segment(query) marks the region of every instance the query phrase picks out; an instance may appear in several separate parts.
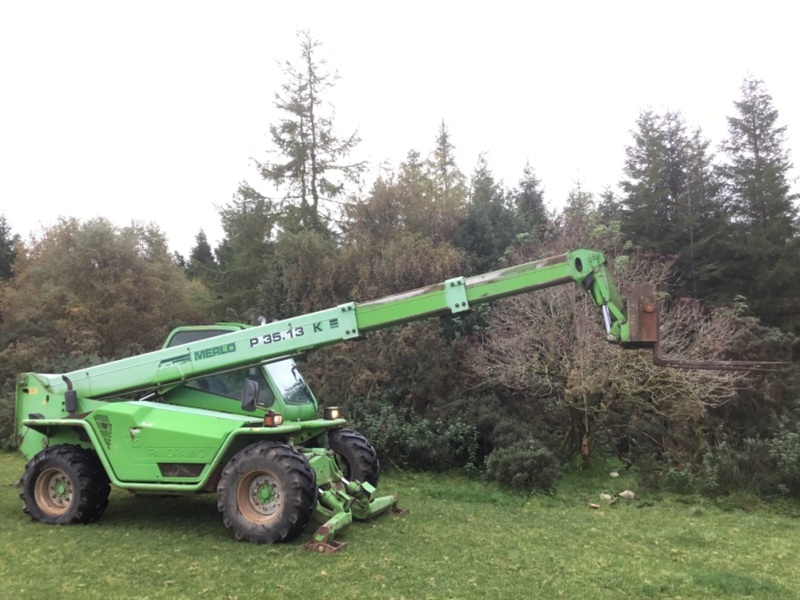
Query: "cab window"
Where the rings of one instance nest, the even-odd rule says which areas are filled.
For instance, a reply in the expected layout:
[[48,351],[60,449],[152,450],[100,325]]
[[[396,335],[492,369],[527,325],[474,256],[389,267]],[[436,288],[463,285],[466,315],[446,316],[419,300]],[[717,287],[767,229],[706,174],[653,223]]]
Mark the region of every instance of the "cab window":
[[277,389],[287,404],[304,404],[313,403],[313,398],[298,368],[293,360],[287,359],[278,362],[267,364],[266,368],[270,375]]
[[257,380],[259,384],[259,396],[256,402],[257,406],[265,408],[271,406],[274,402],[274,396],[260,368],[255,367],[225,373],[221,373],[193,380],[187,383],[185,387],[198,390],[239,401],[241,400],[245,381],[248,377]]

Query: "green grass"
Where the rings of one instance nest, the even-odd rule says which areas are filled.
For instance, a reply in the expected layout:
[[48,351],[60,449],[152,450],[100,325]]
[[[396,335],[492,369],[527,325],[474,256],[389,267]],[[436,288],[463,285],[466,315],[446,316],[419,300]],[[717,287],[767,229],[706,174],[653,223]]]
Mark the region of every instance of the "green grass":
[[454,475],[391,473],[382,478],[381,490],[399,492],[402,505],[412,511],[406,519],[386,516],[367,523],[356,523],[339,538],[349,546],[336,555],[318,555],[301,550],[308,536],[289,545],[257,546],[234,541],[217,514],[214,496],[171,498],[137,497],[115,489],[108,510],[95,525],[63,527],[35,523],[23,514],[15,484],[25,465],[20,455],[0,454],[0,598],[80,597],[85,598],[380,598],[384,599],[459,598],[589,598],[593,600],[636,598],[759,598],[800,598],[800,521],[784,511],[762,506],[750,511],[726,510],[712,503],[671,497],[639,499],[593,510],[586,506],[601,492],[636,486],[630,481],[590,475],[568,475],[554,496],[524,498],[505,493],[492,486]]

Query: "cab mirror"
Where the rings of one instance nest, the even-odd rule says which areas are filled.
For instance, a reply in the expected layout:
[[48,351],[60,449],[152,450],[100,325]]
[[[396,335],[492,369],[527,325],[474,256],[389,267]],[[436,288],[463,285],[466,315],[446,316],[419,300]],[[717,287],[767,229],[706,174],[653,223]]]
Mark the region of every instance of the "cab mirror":
[[242,401],[241,406],[243,411],[252,412],[256,410],[256,403],[259,395],[260,387],[259,383],[256,379],[248,378],[245,381],[242,394]]

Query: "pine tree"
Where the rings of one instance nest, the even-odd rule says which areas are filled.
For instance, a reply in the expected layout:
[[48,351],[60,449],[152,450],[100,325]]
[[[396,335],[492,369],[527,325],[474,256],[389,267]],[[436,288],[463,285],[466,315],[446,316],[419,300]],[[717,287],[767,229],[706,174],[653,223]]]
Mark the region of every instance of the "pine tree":
[[797,235],[797,210],[793,203],[798,194],[791,194],[788,175],[792,167],[788,151],[785,147],[786,126],[777,126],[778,112],[774,107],[762,81],[748,77],[741,87],[742,99],[734,103],[739,114],[728,118],[729,138],[721,145],[728,161],[722,169],[725,180],[725,193],[735,220],[751,228],[766,232],[773,241],[786,244]]
[[639,248],[678,258],[676,269],[685,291],[697,295],[707,295],[712,292],[717,281],[717,267],[707,262],[712,256],[712,242],[719,233],[725,222],[717,183],[708,149],[709,143],[702,135],[699,129],[689,132],[680,113],[668,112],[661,115],[645,110],[637,120],[637,130],[633,132],[634,142],[626,148],[625,179],[620,183],[623,191],[622,230]]
[[0,281],[8,280],[11,276],[12,272],[12,268],[17,252],[16,247],[20,240],[19,234],[13,234],[5,216],[0,214]]
[[357,131],[346,137],[339,137],[334,130],[332,108],[325,103],[325,95],[335,84],[339,74],[325,70],[326,61],[317,57],[321,44],[307,31],[299,31],[298,35],[300,46],[300,61],[297,65],[287,61],[282,69],[287,80],[275,96],[275,106],[287,116],[270,128],[270,135],[274,148],[275,159],[258,164],[262,177],[284,192],[283,198],[285,213],[283,224],[285,228],[296,231],[301,229],[322,230],[330,216],[332,200],[341,195],[347,182],[356,180],[365,167],[363,162],[348,162],[348,157],[360,141]]
[[272,271],[278,216],[274,203],[244,182],[230,202],[219,211],[225,236],[215,251],[217,267],[207,284],[216,295],[217,302],[216,311],[218,317],[237,320],[252,320],[261,313],[259,288],[275,277]]
[[455,158],[455,147],[451,141],[449,131],[444,121],[441,122],[437,136],[435,148],[426,164],[427,174],[433,184],[431,213],[429,214],[434,242],[439,243],[452,238],[459,221],[463,215],[467,199],[467,191],[466,178],[457,166]]
[[522,178],[519,182],[518,187],[512,194],[513,201],[519,218],[525,230],[532,233],[535,237],[539,237],[546,229],[549,219],[544,200],[544,193],[540,181],[535,175],[534,171],[529,162],[527,162],[524,169]]
[[406,158],[401,164],[397,175],[395,188],[397,189],[399,209],[403,228],[408,232],[430,238],[435,238],[434,231],[435,224],[431,217],[434,211],[435,191],[436,185],[419,152],[412,150],[407,153]]
[[489,167],[485,157],[481,155],[471,179],[470,200],[466,217],[459,225],[454,238],[454,244],[466,251],[472,267],[472,271],[477,273],[496,268],[499,260],[514,240],[517,232],[514,212],[508,207],[507,194],[501,183],[496,181]]
[[622,217],[622,204],[620,199],[611,188],[607,187],[599,193],[599,201],[597,206],[598,214],[603,220],[609,223],[614,221],[619,222]]
[[721,147],[727,161],[721,168],[726,201],[733,217],[734,232],[731,240],[728,267],[728,290],[746,296],[752,309],[770,323],[797,327],[799,287],[795,271],[798,260],[798,230],[796,200],[799,196],[791,191],[789,173],[792,167],[788,150],[785,146],[786,126],[778,126],[778,112],[762,81],[747,77],[741,87],[742,98],[734,103],[738,114],[728,118],[728,137]]
[[192,248],[186,268],[187,276],[191,279],[199,278],[201,281],[208,282],[210,279],[210,271],[215,270],[217,266],[212,248],[203,229],[201,229],[195,237],[195,246]]

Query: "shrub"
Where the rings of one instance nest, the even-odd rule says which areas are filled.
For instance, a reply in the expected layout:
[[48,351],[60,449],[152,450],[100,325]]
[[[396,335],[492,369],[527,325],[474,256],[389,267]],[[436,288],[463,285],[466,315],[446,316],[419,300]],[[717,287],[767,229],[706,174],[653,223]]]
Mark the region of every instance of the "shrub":
[[723,442],[714,448],[705,447],[702,463],[695,466],[674,467],[667,470],[661,482],[665,489],[679,493],[696,493],[709,496],[725,496],[742,493],[765,497],[779,495],[796,495],[800,490],[800,435],[783,425],[775,437],[766,440],[758,437],[746,438],[737,444]]
[[561,470],[560,462],[554,454],[537,439],[529,439],[515,443],[508,447],[495,450],[489,457],[487,461],[487,477],[492,480],[519,492],[529,493],[534,491],[551,492],[555,489]]
[[789,428],[787,422],[783,422],[774,438],[770,439],[767,444],[770,458],[774,461],[779,480],[778,485],[780,492],[795,495],[800,494],[800,433]]
[[13,395],[0,392],[0,450],[9,450],[14,447],[15,439],[14,433],[15,431],[15,416],[14,399]]
[[463,468],[470,472],[477,468],[478,435],[476,428],[461,421],[432,421],[416,416],[411,410],[392,406],[384,402],[374,402],[362,406],[351,415],[353,426],[369,439],[381,458],[385,466],[406,467],[426,470],[441,471],[453,468]]

